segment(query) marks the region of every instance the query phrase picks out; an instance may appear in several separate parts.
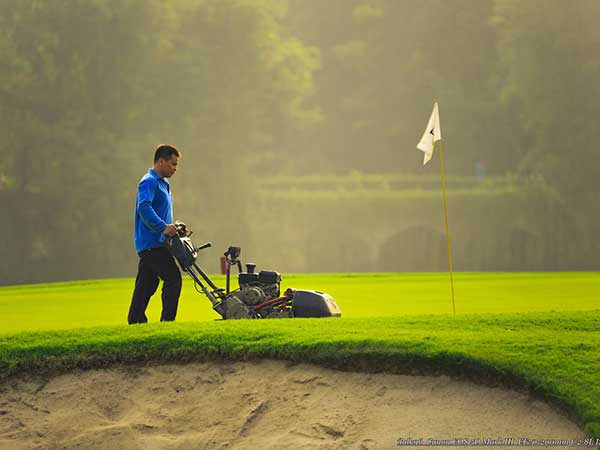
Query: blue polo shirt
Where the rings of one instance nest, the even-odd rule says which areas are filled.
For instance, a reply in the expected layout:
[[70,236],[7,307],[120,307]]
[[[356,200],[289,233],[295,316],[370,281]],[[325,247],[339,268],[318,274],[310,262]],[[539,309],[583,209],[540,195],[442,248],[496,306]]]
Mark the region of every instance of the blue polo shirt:
[[137,253],[150,248],[164,247],[165,246],[163,232],[167,225],[173,223],[172,202],[172,197],[169,183],[166,179],[162,178],[151,168],[140,180],[138,187],[135,216],[134,242]]

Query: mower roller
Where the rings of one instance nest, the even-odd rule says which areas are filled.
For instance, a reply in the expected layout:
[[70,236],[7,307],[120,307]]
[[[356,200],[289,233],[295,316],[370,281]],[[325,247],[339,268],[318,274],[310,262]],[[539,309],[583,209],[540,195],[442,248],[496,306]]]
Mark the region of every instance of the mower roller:
[[[264,270],[256,273],[256,264],[246,263],[246,271],[242,271],[242,264],[240,259],[241,247],[230,246],[224,254],[226,261],[226,288],[217,287],[196,261],[198,252],[211,246],[210,242],[195,248],[190,237],[192,233],[183,222],[175,222],[177,232],[175,236],[166,239],[166,245],[182,270],[193,279],[196,290],[205,294],[210,301],[214,310],[224,319],[286,318],[303,317],[341,317],[341,312],[333,298],[326,293],[310,290],[301,290],[289,288],[281,295],[280,288],[282,277],[279,272]],[[231,266],[237,267],[239,288],[231,291]]]

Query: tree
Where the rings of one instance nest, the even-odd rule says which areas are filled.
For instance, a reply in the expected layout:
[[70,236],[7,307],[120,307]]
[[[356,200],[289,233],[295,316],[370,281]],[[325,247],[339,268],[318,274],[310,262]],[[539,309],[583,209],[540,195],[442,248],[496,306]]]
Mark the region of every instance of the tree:
[[250,171],[270,168],[262,158],[278,149],[278,131],[311,119],[311,112],[303,104],[303,99],[312,88],[312,72],[317,65],[317,53],[291,37],[284,36],[280,21],[287,10],[276,0],[183,1],[168,3],[157,0],[76,0],[61,3],[4,1],[0,22],[0,116],[4,139],[0,146],[4,157],[0,166],[0,201],[10,216],[0,224],[2,234],[16,237],[4,249],[14,263],[2,271],[0,283],[125,275],[135,270],[131,234],[136,182],[151,162],[152,151],[159,142],[174,143],[183,149],[184,157],[175,200],[178,216],[211,222],[205,230],[221,234],[237,232],[246,222],[243,192]]
[[376,172],[393,170],[408,173],[421,171],[418,153],[413,151],[434,101],[439,100],[444,131],[452,157],[447,160],[449,173],[472,175],[477,161],[485,161],[491,174],[501,174],[515,168],[520,155],[514,141],[520,137],[515,131],[512,106],[498,107],[498,62],[495,44],[495,31],[490,22],[493,4],[491,0],[475,2],[468,0],[450,2],[437,0],[423,1],[368,0],[320,2],[307,0],[292,1],[291,27],[299,32],[305,42],[321,47],[323,69],[316,75],[317,89],[314,97],[323,111],[323,124],[311,144],[322,151],[307,163],[314,166],[314,159],[327,169],[345,172],[354,169]]
[[523,147],[524,158],[520,167],[522,172],[540,174],[561,195],[576,219],[588,228],[591,245],[588,259],[593,265],[598,248],[594,238],[600,230],[594,206],[598,200],[595,164],[599,154],[596,143],[600,137],[596,119],[600,113],[600,89],[597,80],[600,75],[600,59],[595,51],[600,43],[600,34],[595,19],[600,12],[599,2],[585,0],[569,3],[556,0],[532,0],[524,3],[510,0],[500,0],[495,3],[493,22],[498,33],[498,49],[504,72],[502,97],[518,105],[519,121],[529,138],[529,145]]

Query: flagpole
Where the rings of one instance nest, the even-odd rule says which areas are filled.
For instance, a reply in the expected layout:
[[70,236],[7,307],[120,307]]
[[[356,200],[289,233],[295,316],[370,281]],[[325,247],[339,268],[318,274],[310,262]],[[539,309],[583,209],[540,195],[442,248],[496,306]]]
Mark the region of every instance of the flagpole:
[[446,198],[445,177],[443,155],[442,140],[439,141],[440,153],[441,177],[442,182],[443,200],[444,211],[445,221],[445,228],[447,241],[448,255],[448,261],[450,273],[451,286],[452,300],[452,304],[453,316],[455,316],[455,298],[454,293],[453,272],[453,268],[451,252],[451,243],[450,239],[448,221],[447,202]]

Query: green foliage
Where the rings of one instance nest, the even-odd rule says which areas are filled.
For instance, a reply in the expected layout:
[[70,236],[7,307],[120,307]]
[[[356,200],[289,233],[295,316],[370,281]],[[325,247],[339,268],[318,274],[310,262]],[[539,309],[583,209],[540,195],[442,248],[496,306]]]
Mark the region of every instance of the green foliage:
[[[495,31],[489,22],[493,5],[491,0],[473,2],[469,0],[449,2],[436,0],[422,1],[369,0],[330,1],[325,5],[317,0],[291,0],[288,20],[291,28],[307,42],[320,44],[324,69],[316,74],[316,102],[323,110],[323,124],[304,147],[289,155],[297,166],[337,173],[359,168],[368,172],[387,171],[392,167],[406,175],[420,171],[422,155],[413,149],[422,132],[434,100],[440,103],[443,133],[446,138],[453,157],[447,159],[448,172],[457,175],[472,175],[476,162],[484,162],[490,173],[498,175],[514,168],[521,157],[515,141],[518,137],[516,118],[510,108],[498,108],[498,63],[495,48]],[[430,174],[429,167],[421,169]]]
[[[124,178],[131,161],[127,145],[119,142],[130,121],[132,106],[139,99],[135,84],[145,68],[143,62],[153,50],[152,43],[143,42],[140,37],[151,31],[144,10],[155,14],[157,2],[127,1],[119,3],[118,14],[104,1],[51,4],[46,2],[5,2],[1,18],[0,47],[6,70],[1,89],[0,115],[6,136],[1,145],[5,171],[15,180],[8,190],[0,192],[3,208],[13,212],[0,226],[3,234],[20,237],[6,244],[11,264],[3,266],[1,275],[4,282],[37,279],[40,271],[47,278],[83,277],[90,260],[106,266],[121,253],[118,248],[99,245],[113,235],[118,235],[123,222],[121,215],[106,221],[112,212],[129,206],[131,198],[123,194]],[[75,234],[80,230],[87,230],[87,236]],[[85,239],[96,245],[81,245]]]
[[[313,175],[294,177],[278,176],[265,178],[257,182],[260,193],[266,198],[287,199],[291,201],[311,199],[317,201],[324,199],[365,199],[382,200],[394,198],[399,199],[418,199],[423,202],[433,199],[438,200],[442,195],[440,177],[436,175],[367,174],[354,171],[347,175]],[[512,176],[479,178],[466,176],[447,176],[446,181],[447,196],[460,197],[475,202],[477,197],[500,198],[505,197],[512,200],[512,194],[520,194],[533,202],[533,197],[544,196],[546,201],[560,201],[560,197],[546,184],[543,178],[533,176],[525,178]]]
[[65,331],[24,333],[0,337],[0,378],[24,374],[48,376],[76,369],[103,368],[117,364],[164,363],[181,363],[211,359],[244,360],[267,358],[317,364],[338,369],[413,374],[446,374],[485,383],[502,383],[511,388],[522,386],[578,417],[589,435],[600,437],[600,386],[597,375],[600,365],[600,347],[596,335],[600,329],[598,311],[585,312],[539,313],[494,315],[432,316],[340,319],[309,319],[215,322],[180,324],[164,324],[95,328]]
[[[394,171],[410,176],[438,174],[435,163],[422,167],[422,155],[414,149],[435,99],[440,103],[448,175],[467,177],[482,169],[493,181],[507,173],[542,176],[547,194],[562,205],[561,224],[587,243],[579,249],[582,264],[589,268],[598,262],[600,223],[592,206],[597,203],[595,165],[598,130],[594,121],[600,113],[597,48],[600,36],[594,20],[600,11],[596,1],[531,0],[525,4],[512,0],[406,0],[214,0],[166,2],[158,0],[77,0],[56,3],[4,0],[0,17],[0,153],[0,205],[7,216],[0,224],[1,234],[15,237],[2,242],[1,252],[11,263],[0,266],[0,284],[132,274],[136,263],[131,243],[131,219],[136,182],[150,165],[153,148],[160,142],[174,143],[183,150],[184,158],[174,184],[176,216],[196,225],[215,242],[238,239],[250,225],[263,223],[253,207],[259,177],[279,175],[283,185],[263,181],[262,190],[291,190],[278,196],[329,198],[332,193],[302,193],[320,183],[288,186],[298,173],[339,174],[336,186],[342,197],[389,197],[399,184],[392,175],[378,181],[363,174]],[[512,186],[469,185],[474,197],[506,193],[511,202]],[[406,197],[431,196],[419,191],[422,180],[406,178]],[[357,171],[347,180],[342,174]]]
[[176,216],[212,222],[206,229],[212,236],[232,234],[222,202],[238,210],[239,220],[244,220],[246,202],[235,184],[222,181],[226,176],[249,188],[248,167],[256,156],[265,157],[276,145],[277,137],[271,131],[315,120],[315,114],[302,100],[312,89],[312,73],[318,66],[318,50],[304,46],[299,40],[285,35],[280,24],[286,6],[273,0],[180,2],[129,0],[76,1],[59,3],[5,1],[0,19],[0,77],[0,115],[4,139],[0,146],[0,205],[12,214],[0,224],[0,233],[19,237],[3,244],[3,251],[14,263],[0,267],[0,284],[51,279],[78,279],[102,274],[113,275],[129,273],[135,268],[131,231],[136,182],[151,164],[154,149],[160,142],[171,142],[183,149],[184,159],[175,189]]
[[[592,0],[582,0],[569,5],[559,0],[521,2],[510,0],[497,0],[494,5],[493,24],[497,34],[498,55],[502,64],[503,79],[501,97],[504,102],[517,104],[520,126],[527,134],[530,141],[521,164],[522,171],[541,174],[553,188],[563,196],[578,219],[585,222],[592,235],[596,235],[600,229],[590,206],[597,202],[596,189],[591,188],[596,182],[596,176],[590,164],[597,159],[596,143],[600,137],[596,121],[600,113],[600,89],[596,81],[600,75],[600,59],[595,50],[600,44],[600,38],[596,18],[600,12],[600,4]],[[599,246],[594,238],[590,243],[591,251],[597,253]]]

